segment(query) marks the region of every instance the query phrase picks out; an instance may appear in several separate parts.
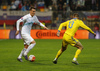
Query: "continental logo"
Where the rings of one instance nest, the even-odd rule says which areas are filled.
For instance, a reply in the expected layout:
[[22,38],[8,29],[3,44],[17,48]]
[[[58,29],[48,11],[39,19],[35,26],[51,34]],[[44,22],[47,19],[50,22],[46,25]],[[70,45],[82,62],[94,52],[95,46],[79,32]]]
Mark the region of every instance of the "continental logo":
[[[49,37],[57,37],[56,33],[57,35],[57,32],[50,32],[52,31],[45,32],[41,31],[37,31],[36,34],[36,35],[38,38]],[[62,37],[64,33],[65,32],[61,32],[60,35]]]

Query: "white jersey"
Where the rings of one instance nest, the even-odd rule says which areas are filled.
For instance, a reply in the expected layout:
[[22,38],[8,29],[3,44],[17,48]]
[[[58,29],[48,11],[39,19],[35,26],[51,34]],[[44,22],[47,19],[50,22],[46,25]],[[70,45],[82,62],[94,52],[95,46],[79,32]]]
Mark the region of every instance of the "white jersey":
[[33,16],[33,17],[29,14],[28,14],[24,16],[17,21],[17,25],[15,26],[17,26],[17,30],[19,30],[19,26],[20,22],[23,22],[22,31],[21,29],[21,34],[30,34],[31,28],[34,22],[35,23],[36,23],[41,26],[44,27],[44,25],[40,22],[39,21],[36,15]]

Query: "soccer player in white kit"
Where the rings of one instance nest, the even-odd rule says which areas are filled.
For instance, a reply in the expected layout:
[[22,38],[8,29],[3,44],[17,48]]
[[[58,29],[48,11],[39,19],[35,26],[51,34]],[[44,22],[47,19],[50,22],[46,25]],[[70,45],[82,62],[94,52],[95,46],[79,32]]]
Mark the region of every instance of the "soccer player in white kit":
[[27,61],[28,59],[27,55],[28,53],[36,44],[35,40],[30,36],[31,26],[32,28],[33,23],[36,23],[41,26],[45,28],[43,29],[47,29],[47,30],[49,29],[40,22],[39,21],[36,15],[35,16],[35,11],[36,11],[34,7],[31,7],[30,9],[30,13],[24,16],[18,20],[17,21],[17,25],[16,23],[17,28],[16,35],[20,34],[19,33],[19,26],[22,21],[23,23],[23,25],[21,31],[21,35],[24,42],[24,47],[17,59],[19,60],[17,61],[23,62],[23,60],[21,58],[23,55]]

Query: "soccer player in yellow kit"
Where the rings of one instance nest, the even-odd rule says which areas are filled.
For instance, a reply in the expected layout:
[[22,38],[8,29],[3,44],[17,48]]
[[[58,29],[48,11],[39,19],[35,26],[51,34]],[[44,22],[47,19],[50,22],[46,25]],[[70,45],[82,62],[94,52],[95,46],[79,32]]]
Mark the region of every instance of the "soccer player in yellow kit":
[[76,64],[77,66],[79,64],[77,60],[78,56],[81,52],[83,48],[82,44],[79,42],[80,41],[75,38],[74,37],[75,32],[77,31],[79,27],[81,27],[87,30],[96,36],[96,33],[95,33],[88,27],[80,20],[79,19],[78,20],[79,16],[76,12],[74,15],[73,13],[73,19],[67,21],[63,23],[61,23],[58,29],[57,36],[59,37],[60,36],[60,32],[63,26],[64,27],[65,25],[66,29],[66,30],[63,36],[62,47],[58,52],[54,60],[53,61],[54,64],[57,64],[57,61],[59,57],[62,53],[63,52],[65,51],[69,43],[71,46],[77,47],[75,48],[78,48],[72,61],[72,63]]

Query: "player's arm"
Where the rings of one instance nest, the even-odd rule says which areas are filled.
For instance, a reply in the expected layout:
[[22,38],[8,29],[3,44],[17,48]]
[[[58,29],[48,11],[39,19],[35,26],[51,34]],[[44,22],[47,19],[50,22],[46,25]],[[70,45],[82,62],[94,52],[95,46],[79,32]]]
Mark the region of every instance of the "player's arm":
[[22,20],[20,18],[18,21],[17,19],[16,26],[17,30],[15,34],[16,35],[20,34],[19,33],[19,26],[21,21],[22,23]]
[[16,26],[17,30],[15,34],[16,35],[20,34],[19,33],[19,27],[20,23],[24,21],[26,18],[26,16],[23,17],[18,20],[17,19]]
[[39,21],[37,17],[36,18],[36,22],[34,23],[36,23],[42,27],[44,27],[44,29],[48,29],[47,30],[49,29]]
[[41,23],[39,23],[40,26],[44,27],[44,29],[48,30],[48,28],[44,25]]
[[58,29],[57,36],[59,37],[60,36],[60,32],[62,28],[63,27],[67,25],[67,22],[63,22],[65,23],[61,23]]
[[48,28],[40,22],[38,22],[36,23],[42,27],[44,27],[44,29],[48,30]]
[[79,23],[81,27],[87,30],[96,36],[96,32],[95,34],[88,26],[86,26],[81,20],[80,23]]

